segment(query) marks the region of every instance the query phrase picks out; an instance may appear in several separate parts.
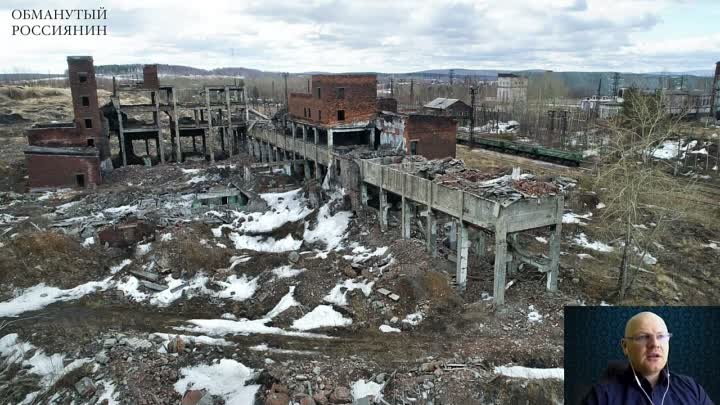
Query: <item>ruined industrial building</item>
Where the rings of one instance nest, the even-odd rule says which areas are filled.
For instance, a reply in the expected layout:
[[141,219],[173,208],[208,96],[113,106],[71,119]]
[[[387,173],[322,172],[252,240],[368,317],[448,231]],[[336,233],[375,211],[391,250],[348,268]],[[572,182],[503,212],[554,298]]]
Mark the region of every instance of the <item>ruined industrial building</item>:
[[[546,135],[561,131],[552,141],[598,149],[591,153],[555,149],[516,139],[516,131],[531,128],[525,123],[498,120],[514,106],[528,102],[528,78],[506,72],[498,75],[490,102],[497,107],[483,122],[474,87],[470,104],[450,94],[409,105],[383,90],[383,79],[375,74],[309,74],[302,77],[303,91],[286,91],[281,100],[258,102],[246,81],[234,77],[183,82],[162,73],[163,65],[147,64],[134,76],[98,74],[91,56],[68,56],[67,93],[60,92],[45,109],[66,112],[62,117],[47,113],[49,123],[22,121],[18,175],[6,177],[0,200],[0,330],[0,394],[8,404],[302,404],[563,404],[563,306],[625,304],[609,292],[616,286],[616,266],[624,241],[604,239],[607,228],[596,227],[610,202],[588,188],[608,141],[588,142],[588,132],[571,131],[564,111],[544,113]],[[631,252],[643,266],[637,276],[647,287],[636,287],[640,303],[707,305],[717,301],[718,291],[711,267],[720,253],[712,228],[683,223],[675,228],[682,241],[659,240]],[[687,178],[712,171],[712,141],[680,139],[654,146],[651,155],[664,163],[663,147],[673,151],[675,169],[694,167]],[[602,116],[613,103],[587,98],[576,109]],[[655,228],[650,217],[636,229]],[[686,260],[689,272],[673,270]]]

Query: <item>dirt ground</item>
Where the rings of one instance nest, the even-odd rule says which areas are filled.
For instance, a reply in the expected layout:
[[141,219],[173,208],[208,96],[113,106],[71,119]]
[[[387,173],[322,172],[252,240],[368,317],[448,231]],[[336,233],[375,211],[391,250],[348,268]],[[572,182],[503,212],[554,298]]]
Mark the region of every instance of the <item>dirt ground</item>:
[[[235,236],[220,229],[237,217],[233,209],[191,208],[186,197],[232,181],[255,197],[240,211],[262,215],[267,211],[256,194],[299,189],[308,196],[314,188],[296,178],[279,175],[242,180],[242,165],[253,161],[248,155],[235,156],[212,167],[201,161],[150,167],[131,166],[115,170],[96,190],[71,190],[41,194],[28,194],[22,150],[25,145],[23,130],[35,120],[69,119],[69,92],[48,93],[26,94],[17,99],[0,92],[0,112],[5,115],[18,114],[25,120],[0,125],[0,138],[4,144],[0,165],[0,298],[5,302],[41,283],[65,290],[106,278],[117,286],[139,272],[152,272],[188,284],[201,275],[208,277],[205,294],[188,289],[166,306],[151,302],[159,294],[140,288],[146,299],[115,286],[0,319],[0,335],[14,335],[48,354],[65,353],[64,367],[73,359],[92,359],[89,363],[53,380],[51,388],[31,373],[5,362],[0,369],[0,394],[17,404],[38,392],[34,403],[64,403],[178,404],[182,395],[174,386],[186,368],[234,360],[257,372],[252,380],[263,403],[350,403],[350,385],[361,379],[383,385],[384,399],[390,403],[445,404],[553,404],[562,402],[562,379],[529,380],[504,377],[494,372],[497,366],[514,365],[535,368],[563,367],[563,307],[567,305],[633,304],[710,305],[720,301],[717,271],[720,250],[704,246],[720,240],[720,229],[713,221],[677,224],[676,230],[655,254],[659,262],[640,275],[628,300],[613,301],[619,256],[589,251],[572,242],[580,231],[592,240],[602,239],[601,213],[582,185],[566,193],[566,208],[578,214],[594,213],[585,224],[564,224],[559,289],[552,294],[545,289],[545,275],[527,267],[511,277],[502,308],[492,305],[493,253],[471,251],[466,290],[458,292],[453,283],[454,267],[442,230],[438,258],[430,256],[422,239],[401,239],[399,225],[381,233],[376,211],[369,208],[351,216],[343,242],[345,249],[322,252],[317,243],[304,241],[294,257],[291,252],[261,252],[235,248]],[[191,320],[259,320],[293,289],[297,304],[272,319],[264,326],[290,330],[294,322],[325,302],[326,295],[337,285],[348,280],[373,284],[371,294],[357,289],[346,291],[347,304],[331,306],[353,324],[312,330],[327,337],[303,337],[272,333],[230,333],[214,336],[212,341],[195,341]],[[153,231],[124,247],[98,242],[98,232],[106,226],[136,222],[148,223]],[[304,220],[294,221],[270,232],[244,235],[303,240],[303,232],[321,212],[317,208]],[[230,276],[252,278],[259,287],[249,299],[218,298]],[[496,170],[512,168],[507,162],[475,158],[467,148],[458,145],[458,155],[471,167]],[[523,242],[532,253],[546,254],[548,232],[541,230],[523,236]],[[353,245],[369,252],[388,249],[359,263],[353,260]],[[273,270],[283,266],[306,270],[286,279],[273,275]],[[75,385],[85,377],[94,382],[94,393],[83,396]],[[185,335],[179,351],[160,334]],[[543,165],[543,176],[575,175]],[[410,314],[423,314],[420,322],[403,322]],[[378,292],[383,288],[400,296],[396,301]],[[381,333],[381,324],[396,328],[399,332]],[[390,212],[391,224],[399,219],[398,212]],[[531,312],[539,313],[541,320],[532,320]],[[222,403],[221,396],[212,396],[214,403]]]

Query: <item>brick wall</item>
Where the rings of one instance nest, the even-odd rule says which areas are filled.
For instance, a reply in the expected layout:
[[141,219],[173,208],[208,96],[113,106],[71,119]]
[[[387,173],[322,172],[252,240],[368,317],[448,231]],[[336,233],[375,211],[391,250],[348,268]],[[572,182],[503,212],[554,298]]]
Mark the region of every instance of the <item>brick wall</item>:
[[392,98],[378,98],[376,102],[376,111],[386,111],[393,112],[397,113],[398,107],[398,103],[396,99]]
[[427,115],[414,114],[407,116],[404,135],[406,147],[406,151],[409,155],[411,151],[411,141],[418,141],[417,148],[417,154],[421,155],[429,159],[433,159],[449,157],[455,157],[456,149],[456,143],[457,121],[451,118]]
[[[88,146],[87,139],[80,136],[76,127],[57,127],[55,128],[31,128],[25,131],[28,138],[28,144],[35,146],[60,147],[76,146],[83,147]],[[92,136],[90,139],[95,139]]]
[[150,65],[143,65],[143,88],[150,89],[159,89],[158,68],[156,64]]
[[72,187],[77,187],[77,182],[76,175],[80,174],[84,174],[85,187],[92,187],[101,182],[100,159],[96,156],[70,156],[58,155],[26,154],[26,161],[29,177],[30,188]]
[[69,81],[71,89],[73,107],[75,119],[74,121],[78,130],[74,135],[81,139],[77,143],[87,145],[86,138],[95,138],[94,144],[100,151],[101,159],[108,157],[110,153],[108,139],[103,136],[103,124],[98,104],[97,91],[97,86],[93,61],[92,57],[86,56],[71,56],[67,58]]
[[[289,97],[289,112],[292,118],[327,125],[331,125],[369,120],[373,118],[376,111],[377,89],[377,80],[376,75],[345,74],[347,75],[316,75],[312,77],[311,91],[310,95],[299,93],[291,93]],[[344,120],[338,120],[338,110],[344,111]],[[340,99],[339,88],[344,93]],[[318,88],[320,93],[318,98]]]

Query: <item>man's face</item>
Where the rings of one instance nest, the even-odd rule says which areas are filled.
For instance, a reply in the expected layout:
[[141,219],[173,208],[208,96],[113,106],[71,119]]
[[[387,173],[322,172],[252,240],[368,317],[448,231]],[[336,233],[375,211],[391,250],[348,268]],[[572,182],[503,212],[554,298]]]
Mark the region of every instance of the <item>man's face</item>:
[[[669,340],[662,342],[657,339],[657,335],[668,335],[667,327],[661,317],[651,313],[643,313],[635,317],[627,324],[625,338],[622,343],[623,350],[625,355],[630,361],[636,372],[644,376],[656,375],[666,366],[669,353]],[[640,336],[647,336],[646,341],[629,339],[627,337],[638,337]]]

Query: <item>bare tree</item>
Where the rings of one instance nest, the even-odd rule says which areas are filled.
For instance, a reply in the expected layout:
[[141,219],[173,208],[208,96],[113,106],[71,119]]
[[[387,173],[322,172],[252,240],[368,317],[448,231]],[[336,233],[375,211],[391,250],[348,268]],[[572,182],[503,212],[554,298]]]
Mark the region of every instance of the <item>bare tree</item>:
[[617,287],[618,299],[625,299],[639,271],[644,264],[651,264],[654,260],[651,253],[662,234],[667,230],[669,225],[685,216],[689,210],[686,195],[691,189],[693,183],[672,176],[672,164],[652,157],[658,146],[676,135],[680,129],[682,115],[671,115],[667,113],[661,96],[657,94],[644,94],[638,91],[626,92],[623,113],[609,124],[610,137],[603,163],[599,169],[595,185],[606,203],[603,215],[609,231],[614,238],[621,241],[621,257]]

